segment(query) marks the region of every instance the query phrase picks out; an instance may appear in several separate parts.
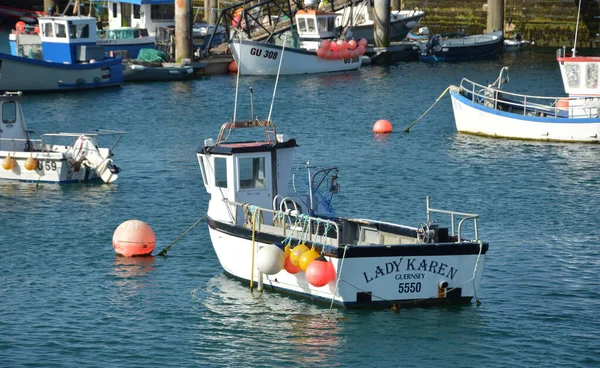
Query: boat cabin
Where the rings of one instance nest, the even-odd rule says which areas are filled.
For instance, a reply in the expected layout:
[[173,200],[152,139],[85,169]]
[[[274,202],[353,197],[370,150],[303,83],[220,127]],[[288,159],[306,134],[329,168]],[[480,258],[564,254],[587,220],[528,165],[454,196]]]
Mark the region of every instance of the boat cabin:
[[[243,224],[244,218],[244,206],[235,204],[249,203],[266,208],[272,208],[275,197],[279,195],[282,198],[287,196],[290,179],[293,152],[293,148],[297,146],[296,141],[284,135],[278,135],[273,124],[268,121],[253,120],[244,122],[227,123],[222,126],[216,144],[213,139],[205,139],[204,146],[197,153],[203,181],[205,188],[211,196],[207,213],[213,219],[236,224]],[[229,137],[232,131],[237,128],[263,127],[267,138],[263,141],[227,142],[225,136]],[[273,221],[265,218],[265,222]]]
[[[174,24],[175,12],[174,0],[128,0],[114,1],[110,0],[108,6],[108,29],[115,30],[126,28],[135,29],[143,36],[155,36],[156,29],[159,27],[171,26]],[[112,35],[110,32],[106,35]]]
[[332,39],[338,37],[338,30],[336,26],[336,19],[340,14],[315,10],[298,10],[295,16],[295,20],[299,37],[301,40],[301,47],[310,50],[317,50],[322,39]]
[[87,62],[93,60],[104,60],[104,47],[96,44],[96,18],[85,16],[57,16],[55,17],[39,17],[40,36],[43,56],[44,60],[53,62],[74,64],[80,62]]
[[29,138],[22,111],[20,101],[21,97],[21,93],[13,92],[8,92],[0,96],[0,114],[1,118],[0,127],[0,151],[24,151],[29,142]]

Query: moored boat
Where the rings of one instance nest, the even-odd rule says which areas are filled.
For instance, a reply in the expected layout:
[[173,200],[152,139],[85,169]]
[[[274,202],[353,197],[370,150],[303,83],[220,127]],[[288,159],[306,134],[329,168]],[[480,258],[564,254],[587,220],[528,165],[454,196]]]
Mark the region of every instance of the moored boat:
[[439,35],[435,35],[428,42],[420,41],[417,44],[420,50],[419,60],[424,61],[460,61],[477,59],[495,55],[503,50],[503,31],[495,31],[484,34],[474,35],[461,37],[449,38],[444,38]]
[[122,81],[121,58],[105,57],[104,48],[96,43],[95,18],[82,16],[60,16],[58,17],[39,17],[39,33],[21,32],[15,32],[10,35],[11,51],[12,55],[0,53],[0,91],[46,92],[119,86]]
[[[106,183],[113,183],[117,178],[120,170],[113,162],[112,157],[114,148],[125,132],[103,130],[90,133],[46,133],[37,138],[32,137],[32,132],[27,129],[21,106],[21,93],[4,93],[0,98],[1,127],[0,132],[0,161],[3,165],[0,169],[0,179],[33,182],[64,183],[83,181],[101,180]],[[116,137],[116,142],[109,148],[98,147],[98,138],[107,136]]]
[[543,141],[568,142],[600,143],[600,98],[562,97],[554,97],[534,96],[508,92],[502,89],[508,78],[508,68],[504,67],[496,81],[489,85],[482,85],[465,78],[462,79],[459,86],[451,86],[450,91],[457,130],[464,133],[493,137]]
[[[219,262],[227,274],[250,284],[251,289],[280,291],[346,308],[400,308],[425,305],[469,303],[477,295],[489,244],[479,239],[477,214],[433,209],[426,198],[427,219],[422,223],[410,226],[368,219],[336,216],[331,201],[332,197],[339,189],[337,167],[321,169],[309,165],[292,171],[293,152],[297,144],[295,139],[279,133],[271,120],[252,119],[247,121],[233,121],[223,124],[216,140],[206,139],[197,154],[204,185],[210,196],[207,213],[207,219],[211,241]],[[237,130],[246,128],[261,132],[259,140],[248,139],[252,132],[244,132],[244,141],[232,141]],[[449,227],[441,227],[436,216],[447,216]]]

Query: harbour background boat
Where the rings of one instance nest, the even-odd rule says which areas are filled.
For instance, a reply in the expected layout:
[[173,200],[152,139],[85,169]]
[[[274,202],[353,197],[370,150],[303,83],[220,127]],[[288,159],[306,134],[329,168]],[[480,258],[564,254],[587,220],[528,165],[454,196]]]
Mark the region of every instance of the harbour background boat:
[[[538,143],[474,137],[456,133],[450,99],[447,95],[408,133],[401,132],[422,114],[448,85],[463,77],[484,81],[506,64],[511,69],[511,89],[539,95],[564,95],[554,49],[534,49],[489,60],[450,64],[402,63],[392,67],[369,66],[350,73],[280,77],[272,115],[279,128],[298,140],[296,167],[309,160],[316,165],[338,165],[342,174],[336,212],[418,225],[425,215],[424,196],[447,207],[474,211],[481,215],[480,236],[491,244],[479,293],[482,306],[419,308],[399,311],[346,311],[315,304],[276,293],[250,294],[248,286],[224,276],[213,251],[205,222],[197,226],[170,249],[168,257],[124,258],[115,256],[111,243],[113,232],[121,222],[137,217],[151,225],[157,237],[157,251],[174,241],[206,212],[207,199],[195,154],[199,144],[233,114],[235,76],[221,75],[180,82],[163,82],[126,85],[119,89],[27,96],[23,106],[28,119],[35,118],[36,131],[119,129],[128,131],[115,154],[123,173],[113,185],[77,184],[66,186],[0,182],[0,249],[2,253],[0,301],[0,363],[10,367],[30,365],[70,367],[95,366],[100,361],[107,366],[347,366],[402,366],[491,367],[522,366],[596,367],[600,361],[597,345],[600,291],[597,287],[600,213],[599,145]],[[254,110],[262,119],[268,115],[275,77],[241,78],[238,117],[250,114],[248,86],[254,86]],[[388,118],[396,131],[389,136],[374,136],[371,130],[375,120]]]

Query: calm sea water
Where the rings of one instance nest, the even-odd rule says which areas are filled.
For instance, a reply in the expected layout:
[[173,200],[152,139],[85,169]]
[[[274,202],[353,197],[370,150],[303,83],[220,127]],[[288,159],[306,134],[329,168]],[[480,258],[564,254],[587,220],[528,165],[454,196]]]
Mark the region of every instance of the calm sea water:
[[[416,226],[425,220],[425,196],[431,196],[433,207],[480,213],[480,237],[491,243],[478,296],[483,305],[409,309],[396,314],[389,311],[345,311],[274,293],[252,294],[247,286],[224,276],[209,240],[206,224],[198,225],[170,249],[168,257],[126,259],[115,256],[111,242],[114,229],[125,220],[136,218],[150,223],[158,239],[155,254],[177,238],[205,213],[208,202],[194,152],[205,138],[216,138],[220,125],[234,114],[235,76],[215,76],[187,82],[128,84],[119,89],[30,96],[23,105],[30,129],[37,132],[118,129],[128,131],[116,149],[115,161],[123,170],[116,184],[39,185],[23,183],[0,183],[0,367],[274,366],[499,367],[513,366],[583,367],[600,365],[600,299],[599,172],[600,147],[596,145],[535,143],[481,138],[456,134],[449,95],[444,97],[408,134],[402,132],[433,103],[446,87],[466,77],[482,82],[494,80],[502,66],[510,66],[510,90],[543,95],[564,95],[553,50],[506,54],[497,60],[452,64],[403,63],[392,67],[366,67],[355,73],[280,78],[272,114],[279,131],[297,138],[296,164],[338,165],[342,192],[336,197],[338,214],[380,219]],[[237,118],[250,116],[248,87],[253,86],[255,111],[262,119],[268,116],[275,78],[241,78]],[[371,131],[374,121],[384,118],[392,122],[395,132],[387,137],[375,137]]]

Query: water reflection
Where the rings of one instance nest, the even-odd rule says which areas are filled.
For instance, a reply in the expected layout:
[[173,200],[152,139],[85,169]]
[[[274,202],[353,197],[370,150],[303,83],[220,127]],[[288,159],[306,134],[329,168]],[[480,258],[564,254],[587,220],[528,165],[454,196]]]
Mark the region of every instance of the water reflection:
[[[275,366],[292,361],[301,366],[320,364],[332,357],[343,343],[341,336],[343,315],[341,310],[333,309],[329,316],[329,308],[309,301],[277,293],[266,291],[261,294],[255,291],[251,293],[248,286],[221,274],[210,279],[204,287],[192,290],[191,295],[197,309],[200,321],[198,327],[199,338],[196,354],[206,362],[225,364],[243,361],[250,366],[264,365]],[[219,348],[216,352],[213,344],[219,344]],[[233,340],[226,337],[235,336]]]
[[155,259],[153,256],[137,257],[131,257],[115,256],[113,267],[114,283],[118,287],[114,289],[114,295],[111,299],[115,302],[122,302],[138,296],[149,284],[148,277],[155,268],[154,265]]

